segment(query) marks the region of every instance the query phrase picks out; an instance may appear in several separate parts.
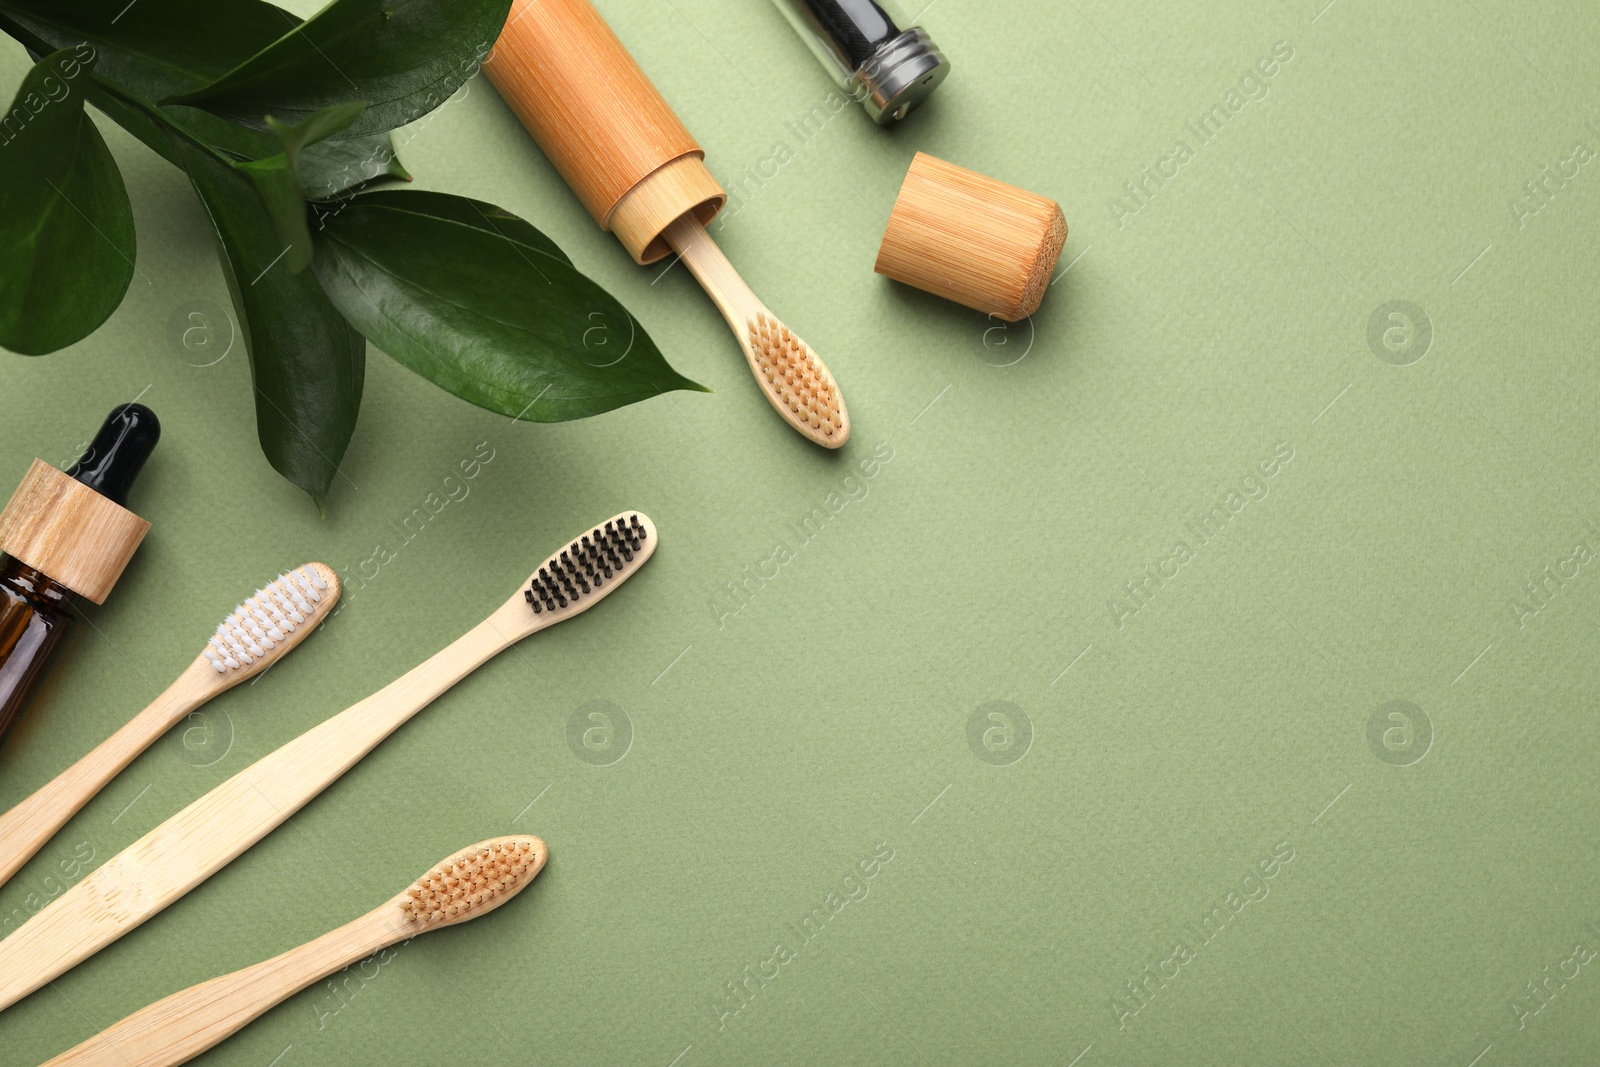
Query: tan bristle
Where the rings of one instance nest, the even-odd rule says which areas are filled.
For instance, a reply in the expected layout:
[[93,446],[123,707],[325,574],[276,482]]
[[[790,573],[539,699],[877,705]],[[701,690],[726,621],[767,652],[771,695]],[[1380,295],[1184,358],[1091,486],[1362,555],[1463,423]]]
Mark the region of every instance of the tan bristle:
[[542,868],[546,854],[543,842],[534,837],[512,837],[492,840],[474,846],[442,862],[416,881],[406,892],[400,906],[409,921],[425,925],[458,920],[491,906],[521,889]]
[[762,313],[748,324],[751,347],[760,374],[792,416],[825,438],[838,434],[842,428],[841,402],[836,383],[809,346],[781,322]]

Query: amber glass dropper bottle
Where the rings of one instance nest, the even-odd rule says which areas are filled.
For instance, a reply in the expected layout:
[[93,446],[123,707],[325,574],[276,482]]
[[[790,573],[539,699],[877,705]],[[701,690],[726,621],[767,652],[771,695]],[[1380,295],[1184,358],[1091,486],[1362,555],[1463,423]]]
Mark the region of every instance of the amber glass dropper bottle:
[[124,507],[130,488],[159,439],[160,426],[153,412],[141,404],[125,404],[113,410],[80,460],[65,473],[37,459],[0,517],[0,745],[4,742],[72,622],[74,593],[102,604],[150,525]]

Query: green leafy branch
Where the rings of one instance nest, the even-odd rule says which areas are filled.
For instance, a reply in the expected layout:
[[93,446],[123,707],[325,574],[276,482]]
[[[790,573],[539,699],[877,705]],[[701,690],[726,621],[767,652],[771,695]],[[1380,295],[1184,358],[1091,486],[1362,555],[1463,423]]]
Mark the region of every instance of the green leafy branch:
[[626,308],[580,272],[546,235],[505,209],[465,197],[373,187],[409,175],[398,161],[390,131],[424,116],[448,100],[478,68],[506,19],[511,0],[336,0],[307,21],[261,0],[0,0],[0,25],[37,59],[0,123],[0,346],[23,355],[44,355],[88,337],[117,309],[135,272],[136,244],[132,214],[121,174],[84,105],[90,104],[188,175],[210,222],[251,365],[260,447],[271,465],[323,508],[358,419],[368,340],[423,377],[473,404],[519,419],[546,422],[588,417],[671,390],[705,388],[676,373]]

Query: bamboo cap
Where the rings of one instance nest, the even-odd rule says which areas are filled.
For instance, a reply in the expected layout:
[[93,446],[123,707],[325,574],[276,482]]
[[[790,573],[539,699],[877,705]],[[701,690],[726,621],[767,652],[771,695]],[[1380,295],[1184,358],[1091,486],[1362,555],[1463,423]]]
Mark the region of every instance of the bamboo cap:
[[918,151],[895,202],[874,268],[875,272],[1006,321],[1015,321],[1033,314],[1041,302],[1068,233],[1061,207],[1054,201]]
[[0,550],[98,605],[104,602],[151,525],[125,508],[40,459],[35,459],[4,511],[0,513]]

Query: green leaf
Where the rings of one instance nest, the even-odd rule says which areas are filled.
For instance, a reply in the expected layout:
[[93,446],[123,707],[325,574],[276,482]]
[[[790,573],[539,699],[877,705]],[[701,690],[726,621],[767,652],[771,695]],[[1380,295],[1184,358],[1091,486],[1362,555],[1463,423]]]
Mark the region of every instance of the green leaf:
[[528,250],[554,257],[570,267],[571,261],[564,251],[550,238],[524,219],[505,209],[490,203],[456,195],[419,190],[396,195],[367,198],[363,204],[393,204],[396,208],[469,227],[505,238]]
[[369,338],[401,363],[470,403],[516,418],[544,422],[583,418],[677,389],[709,391],[672,370],[651,340],[619,302],[548,249],[549,240],[525,222],[492,205],[436,193],[383,191],[359,194],[324,219],[312,271],[339,310]]
[[132,212],[121,176],[103,139],[83,108],[89,58],[66,49],[43,57],[25,76],[14,103],[0,118],[0,345],[19,353],[38,356],[77,342],[100,326],[120,304],[134,272],[135,236]]
[[297,165],[306,147],[343,129],[358,117],[365,106],[361,101],[326,108],[296,124],[283,124],[269,116],[268,124],[283,146],[283,152],[265,159],[239,164],[238,168],[251,179],[271,217],[280,242],[288,248],[284,266],[293,273],[300,273],[310,264],[314,250],[307,220],[307,201],[297,176]]
[[261,447],[271,465],[283,476],[310,494],[321,511],[356,424],[363,384],[365,342],[326,297],[311,272],[295,274],[286,269],[271,218],[249,179],[235,168],[175,136],[170,143],[200,197],[213,228],[249,356],[256,399],[257,427]]
[[369,136],[322,141],[307,148],[298,165],[299,182],[308,199],[313,201],[332,200],[351,190],[389,179],[412,181],[412,176],[399,160],[389,132]]
[[415,120],[442,104],[472,75],[495,42],[506,19],[511,0],[335,0],[323,10],[223,76],[201,88],[173,95],[164,102],[197,106],[243,124],[261,127],[268,113],[283,119],[301,119],[331,104],[358,99],[368,101],[368,109],[348,131],[350,137],[387,131]]
[[0,0],[0,18],[58,48],[85,41],[96,49],[96,71],[151,101],[199,88],[239,65],[301,23],[296,16],[263,0],[168,0],[128,2],[124,0]]
[[[281,151],[281,145],[268,131],[240,126],[207,112],[190,107],[157,107],[153,101],[204,86],[250,58],[301,22],[297,17],[263,0],[229,0],[224,18],[219,18],[216,0],[143,0],[131,6],[123,0],[0,0],[0,26],[37,55],[87,43],[97,55],[89,101],[173,164],[180,164],[160,126],[164,123],[182,133],[246,159],[263,159]],[[410,176],[399,164],[390,135],[384,133],[321,143],[307,149],[298,172],[303,186],[314,199],[331,199],[351,189],[390,177],[409,180]]]

